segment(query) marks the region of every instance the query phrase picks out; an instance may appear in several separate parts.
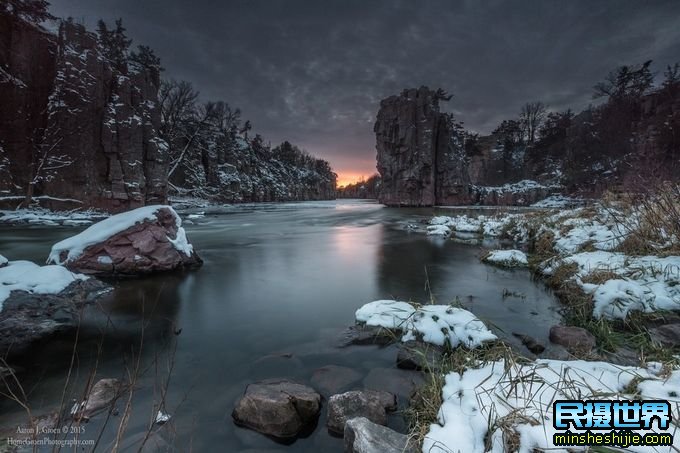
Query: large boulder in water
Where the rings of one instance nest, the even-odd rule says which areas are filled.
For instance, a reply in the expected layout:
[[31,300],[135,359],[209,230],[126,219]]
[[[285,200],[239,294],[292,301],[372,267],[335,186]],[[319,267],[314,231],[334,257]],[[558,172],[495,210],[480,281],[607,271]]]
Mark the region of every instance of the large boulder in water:
[[202,262],[191,245],[182,226],[180,216],[169,206],[157,205],[140,208],[110,217],[94,225],[77,235],[62,241],[54,245],[48,259],[48,263],[61,264],[74,271],[103,276],[115,276],[136,275],[199,266]]
[[279,439],[288,439],[295,438],[316,422],[320,411],[321,396],[312,388],[289,380],[267,380],[249,385],[233,411],[232,416],[236,424]]

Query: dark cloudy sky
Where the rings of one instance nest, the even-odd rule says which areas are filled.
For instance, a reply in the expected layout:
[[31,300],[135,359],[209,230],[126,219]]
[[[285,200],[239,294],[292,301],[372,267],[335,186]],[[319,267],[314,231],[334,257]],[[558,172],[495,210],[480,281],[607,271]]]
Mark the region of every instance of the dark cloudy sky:
[[100,16],[109,22],[121,16],[134,42],[150,45],[163,60],[167,76],[192,81],[205,99],[224,100],[241,109],[257,131],[274,143],[287,139],[328,160],[343,178],[375,172],[375,154],[372,127],[380,99],[412,86],[442,87],[455,95],[445,108],[455,113],[471,129],[487,134],[503,118],[514,116],[525,101],[541,100],[554,109],[581,108],[589,104],[592,85],[618,65],[653,59],[659,73],[667,64],[680,60],[680,0],[656,1],[624,0],[446,1],[382,0],[51,0],[54,15],[72,16],[92,26]]

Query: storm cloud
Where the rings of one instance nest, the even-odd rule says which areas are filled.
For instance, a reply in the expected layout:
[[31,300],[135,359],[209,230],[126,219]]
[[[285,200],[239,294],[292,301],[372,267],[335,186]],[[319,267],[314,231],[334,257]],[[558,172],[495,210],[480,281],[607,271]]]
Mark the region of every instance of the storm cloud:
[[680,4],[677,0],[644,2],[628,0],[524,1],[464,1],[268,0],[228,1],[190,0],[52,0],[52,13],[64,17],[71,16],[93,27],[98,17],[110,22],[121,16],[131,38],[156,50],[166,69],[164,76],[192,81],[205,99],[222,100],[241,109],[256,131],[275,144],[286,139],[331,162],[341,175],[370,175],[375,169],[373,123],[380,99],[412,86],[442,87],[455,96],[444,106],[470,129],[488,134],[502,118],[515,117],[523,102],[541,100],[553,109],[581,109],[591,102],[592,86],[616,66],[653,59],[657,71],[680,59]]

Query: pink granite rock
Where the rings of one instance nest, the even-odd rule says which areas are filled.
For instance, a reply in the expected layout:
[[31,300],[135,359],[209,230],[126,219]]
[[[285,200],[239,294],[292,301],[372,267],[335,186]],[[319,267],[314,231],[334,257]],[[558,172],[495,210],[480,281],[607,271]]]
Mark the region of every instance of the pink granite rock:
[[[87,274],[102,276],[130,276],[199,266],[203,263],[187,239],[179,217],[170,206],[150,206],[114,216],[92,226],[78,235],[56,244],[53,248],[48,262],[64,265],[71,270]],[[110,236],[105,237],[107,231],[113,232]],[[93,237],[101,239],[93,243]]]

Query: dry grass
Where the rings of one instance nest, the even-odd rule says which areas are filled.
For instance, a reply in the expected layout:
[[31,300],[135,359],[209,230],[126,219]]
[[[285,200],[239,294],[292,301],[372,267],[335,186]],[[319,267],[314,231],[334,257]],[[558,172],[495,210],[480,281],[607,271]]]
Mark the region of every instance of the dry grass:
[[435,370],[427,370],[426,381],[416,392],[411,399],[409,407],[405,410],[404,415],[410,426],[409,437],[416,445],[422,445],[424,439],[433,423],[438,423],[438,413],[443,402],[442,395],[442,390],[445,384],[445,376],[452,372],[461,373],[470,368],[481,367],[488,363],[503,360],[509,364],[527,360],[516,353],[507,345],[500,341],[494,341],[473,349],[469,349],[462,346],[448,351],[437,365]]
[[617,279],[621,277],[614,272],[607,270],[594,270],[580,279],[585,283],[588,283],[600,285],[610,280]]
[[603,205],[609,214],[621,225],[626,233],[626,237],[617,250],[630,255],[660,254],[665,255],[680,254],[680,183],[663,182],[654,186],[644,188],[640,191],[633,194],[625,194],[617,197],[609,196],[603,201]]
[[571,277],[576,273],[578,269],[578,265],[575,263],[560,263],[554,270],[552,274],[548,277],[547,281],[548,285],[554,289],[560,289],[565,287],[569,285]]

